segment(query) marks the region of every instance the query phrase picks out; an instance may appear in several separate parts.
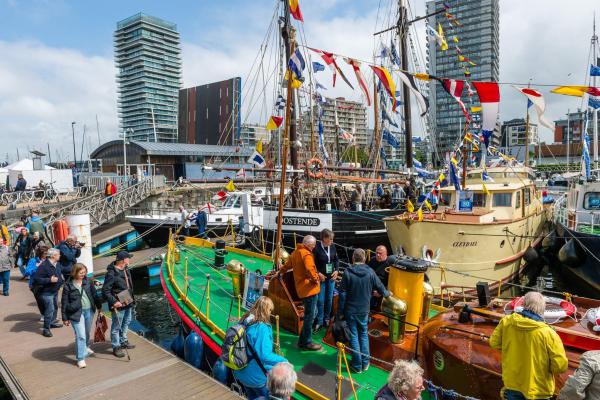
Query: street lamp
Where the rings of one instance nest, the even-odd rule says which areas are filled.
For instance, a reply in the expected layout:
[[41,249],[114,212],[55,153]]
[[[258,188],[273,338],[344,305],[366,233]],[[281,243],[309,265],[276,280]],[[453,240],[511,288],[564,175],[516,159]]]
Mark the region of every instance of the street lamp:
[[126,139],[127,133],[131,134],[131,136],[134,132],[135,131],[131,128],[127,128],[129,129],[126,129],[123,135],[123,147],[124,167],[124,171],[123,176],[127,176],[127,169],[126,150]]
[[74,127],[76,123],[74,120],[72,123],[72,140],[73,144],[74,160],[74,166],[76,169],[76,155],[75,140],[75,136]]

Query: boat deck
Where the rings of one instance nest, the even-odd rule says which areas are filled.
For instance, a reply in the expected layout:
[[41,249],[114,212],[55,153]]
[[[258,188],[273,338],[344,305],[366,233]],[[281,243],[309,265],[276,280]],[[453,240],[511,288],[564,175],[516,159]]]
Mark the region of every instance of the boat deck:
[[[197,323],[206,338],[215,342],[210,348],[219,352],[224,331],[238,320],[237,298],[233,298],[231,280],[225,270],[218,271],[212,267],[214,260],[214,249],[196,246],[180,246],[181,256],[180,261],[174,264],[174,280],[181,293],[171,283],[167,277],[167,263],[162,264],[163,284],[168,293],[171,301],[189,318],[189,322],[198,320],[200,313],[208,314],[209,320],[215,325],[210,328],[205,324]],[[318,393],[311,394],[310,398],[336,398],[335,393],[338,357],[338,349],[322,341],[325,332],[313,336],[313,340],[323,344],[323,350],[316,352],[303,351],[296,346],[298,336],[281,329],[280,336],[280,345],[284,357],[295,366],[301,383],[314,389],[319,389]],[[352,374],[359,399],[373,399],[378,390],[386,383],[388,372],[373,365],[366,374]],[[264,274],[272,268],[272,261],[259,259],[254,256],[229,252],[226,256],[225,263],[233,259],[240,260],[249,271],[259,270]],[[352,398],[352,392],[347,373],[343,371],[344,381],[342,388],[342,398]],[[210,291],[207,297],[207,276],[210,276]],[[188,261],[187,276],[184,267],[186,257]],[[273,335],[276,340],[276,329],[273,323]],[[186,291],[186,275],[189,286]]]
[[[140,399],[144,398],[163,399],[217,399],[221,400],[240,399],[238,395],[200,371],[192,367],[168,352],[132,332],[129,333],[129,340],[136,345],[136,349],[130,351],[131,360],[114,358],[109,342],[91,345],[96,354],[87,359],[87,368],[80,370],[75,366],[73,329],[68,327],[53,330],[54,338],[42,337],[38,310],[26,281],[21,281],[18,273],[14,273],[11,280],[9,298],[0,295],[0,375],[16,399],[46,400],[51,399]],[[110,327],[106,337],[110,339]]]

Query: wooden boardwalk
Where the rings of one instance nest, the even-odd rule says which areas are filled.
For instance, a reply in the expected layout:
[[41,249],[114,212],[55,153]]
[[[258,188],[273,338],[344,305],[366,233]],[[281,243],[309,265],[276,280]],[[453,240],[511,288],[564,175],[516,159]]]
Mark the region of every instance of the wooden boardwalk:
[[[54,337],[46,338],[41,335],[40,316],[33,297],[25,281],[20,281],[19,270],[13,270],[9,297],[0,296],[0,373],[10,388],[22,388],[23,396],[16,399],[70,399],[198,399],[240,399],[238,395],[200,371],[190,366],[170,353],[131,332],[128,339],[138,347],[130,351],[131,361],[126,358],[118,359],[113,356],[110,343],[93,344],[92,348],[96,353],[87,359],[87,369],[77,369],[74,353],[74,335],[71,326],[52,330]],[[18,382],[11,382],[11,374]]]
[[[131,258],[130,267],[131,269],[157,264],[161,262],[160,258],[161,254],[166,253],[166,248],[162,247],[163,248],[150,248],[129,252],[135,256]],[[115,255],[103,257],[94,259],[94,270],[93,275],[95,276],[104,275],[108,266],[115,260]]]
[[[106,228],[103,226],[96,232],[92,233],[92,247],[96,246],[100,244],[113,239],[122,235],[126,234],[135,230],[128,221],[124,221]],[[100,229],[104,227],[106,229]]]

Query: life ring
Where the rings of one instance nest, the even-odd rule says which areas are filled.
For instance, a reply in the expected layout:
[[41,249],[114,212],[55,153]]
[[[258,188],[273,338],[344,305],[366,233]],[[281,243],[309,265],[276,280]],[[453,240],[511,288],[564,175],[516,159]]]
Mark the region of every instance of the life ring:
[[[573,316],[577,310],[576,306],[572,303],[561,298],[544,296],[546,304],[551,304],[558,305],[560,308],[545,311],[543,317],[547,320],[559,320],[564,318]],[[515,298],[505,306],[505,313],[509,314],[513,312],[519,312],[523,311],[523,296]]]
[[[320,159],[316,158],[311,158],[313,159],[308,160],[305,165],[307,170],[307,174],[310,178],[315,179],[320,179],[324,177],[323,168],[323,163]],[[316,167],[318,166],[320,170],[318,172],[314,172],[314,168]]]
[[52,227],[54,243],[58,244],[59,243],[65,240],[69,234],[69,230],[66,221],[62,220],[58,220],[54,222]]

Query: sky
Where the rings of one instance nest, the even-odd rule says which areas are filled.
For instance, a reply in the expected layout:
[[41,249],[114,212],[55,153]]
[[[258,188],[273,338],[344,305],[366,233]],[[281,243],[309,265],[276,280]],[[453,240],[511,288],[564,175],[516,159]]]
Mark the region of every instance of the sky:
[[[45,151],[49,143],[53,159],[73,157],[71,122],[75,121],[76,149],[78,159],[82,150],[85,156],[101,142],[118,138],[117,100],[112,36],[117,22],[141,11],[177,24],[182,41],[183,86],[188,87],[238,76],[245,82],[263,40],[276,4],[275,0],[175,1],[107,0],[96,2],[85,0],[0,0],[0,143],[0,161],[15,161],[17,148],[22,158],[32,148]],[[500,0],[500,82],[509,82],[565,85],[585,84],[594,11],[600,11],[598,0],[579,0],[568,2],[557,0]],[[384,26],[390,18],[386,11],[393,0],[299,0],[304,16],[303,33],[308,45],[363,60],[371,60],[375,43],[373,33]],[[581,106],[581,99],[549,94],[550,87],[539,87],[547,101],[546,115],[552,121]],[[509,85],[501,85],[501,121],[524,116],[525,100]],[[328,95],[358,99],[362,97],[359,90],[352,91],[341,82],[332,89],[330,75],[320,75],[319,80],[329,87]],[[265,124],[268,114],[265,108],[245,106],[243,120]],[[424,15],[424,0],[409,0],[415,15]],[[416,25],[420,44],[424,45],[425,25]],[[552,142],[552,132],[541,127],[542,140]],[[355,84],[352,72],[344,64],[343,69]],[[82,143],[84,125],[86,142]],[[244,104],[255,104],[246,98]]]

